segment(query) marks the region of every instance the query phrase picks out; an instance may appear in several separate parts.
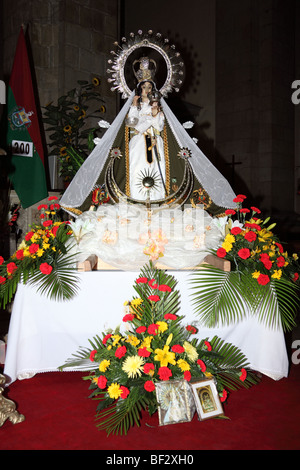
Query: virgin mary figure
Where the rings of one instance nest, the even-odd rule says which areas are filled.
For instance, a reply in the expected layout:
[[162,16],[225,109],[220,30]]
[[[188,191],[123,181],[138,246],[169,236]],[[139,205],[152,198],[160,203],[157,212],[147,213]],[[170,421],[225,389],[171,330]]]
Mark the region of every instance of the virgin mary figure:
[[[121,201],[133,205],[138,204],[147,206],[156,205],[163,209],[190,203],[194,205],[200,204],[211,216],[220,216],[224,214],[225,209],[234,207],[233,201],[235,194],[227,181],[203,153],[170,109],[165,99],[171,91],[178,91],[181,84],[183,63],[179,53],[162,38],[160,34],[153,36],[151,31],[144,36],[140,30],[137,36],[132,33],[129,41],[124,40],[118,52],[114,52],[114,60],[109,60],[111,67],[108,71],[111,75],[110,82],[115,86],[111,89],[119,91],[126,100],[121,110],[102,138],[97,140],[95,148],[75,176],[60,201],[63,208],[72,215],[76,217],[104,202],[117,205]],[[145,54],[145,50],[154,51],[161,55],[166,64],[167,76],[161,88],[157,89],[155,78],[157,70],[156,62]],[[124,70],[133,55],[141,47],[143,54],[141,58],[132,61],[132,70],[136,80],[136,87],[131,89],[126,80]],[[107,195],[100,200],[96,197],[101,193]]]

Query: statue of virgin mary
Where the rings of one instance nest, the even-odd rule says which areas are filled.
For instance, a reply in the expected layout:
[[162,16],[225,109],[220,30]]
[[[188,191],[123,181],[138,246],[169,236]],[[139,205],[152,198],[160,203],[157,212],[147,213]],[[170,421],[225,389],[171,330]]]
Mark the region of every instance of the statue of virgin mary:
[[[154,263],[163,255],[165,264],[179,268],[196,265],[202,262],[209,250],[216,247],[224,235],[221,220],[227,208],[235,207],[233,200],[235,195],[227,181],[206,157],[171,110],[165,99],[171,91],[179,91],[182,80],[184,65],[179,53],[158,34],[154,37],[151,30],[145,36],[140,30],[137,35],[131,34],[128,41],[124,38],[121,46],[110,61],[109,78],[113,91],[118,90],[126,100],[119,113],[102,138],[96,141],[96,146],[73,179],[61,199],[60,205],[76,219],[81,235],[83,225],[89,228],[79,246],[82,256],[93,254],[100,256],[107,263],[121,269],[138,269],[146,263],[147,255]],[[150,56],[154,50],[165,62],[166,77],[161,86],[157,86],[157,61]],[[126,71],[130,62],[130,68],[136,84],[129,86]],[[123,210],[124,204],[127,210],[125,216]],[[76,233],[76,222],[72,228]]]

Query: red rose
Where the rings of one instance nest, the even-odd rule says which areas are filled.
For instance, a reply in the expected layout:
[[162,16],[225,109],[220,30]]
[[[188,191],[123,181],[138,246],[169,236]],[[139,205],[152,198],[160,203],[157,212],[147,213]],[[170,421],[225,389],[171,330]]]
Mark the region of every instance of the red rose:
[[6,278],[1,276],[0,277],[0,285],[1,285],[5,284],[6,280]]
[[242,231],[243,230],[239,227],[233,227],[231,230],[231,234],[233,235],[237,235],[241,233]]
[[18,250],[16,252],[16,257],[18,260],[22,260],[24,257],[24,253],[22,249]]
[[141,277],[137,279],[136,282],[138,284],[143,283],[147,283],[148,281],[149,280],[145,277]]
[[105,346],[107,341],[112,335],[113,334],[108,334],[103,338],[102,342]]
[[106,387],[107,382],[107,378],[104,376],[100,376],[97,381],[97,384],[100,389],[105,389]]
[[232,209],[228,209],[225,211],[225,215],[232,215],[236,214],[236,211]]
[[170,292],[172,291],[171,287],[168,286],[163,284],[164,285],[160,285],[158,288],[159,291],[166,292]]
[[200,367],[201,371],[204,372],[206,371],[206,366],[204,362],[200,359],[199,360],[198,358],[197,363]]
[[167,367],[160,367],[158,371],[158,373],[160,380],[167,381],[169,380],[172,375],[172,374],[171,370]]
[[277,265],[279,268],[284,266],[285,264],[285,260],[283,256],[281,256],[277,258]]
[[122,391],[122,393],[120,397],[123,399],[126,399],[128,396],[130,392],[128,388],[124,386],[120,386],[120,388]]
[[25,240],[28,241],[29,241],[34,234],[34,233],[35,232],[32,231],[28,232],[25,236]]
[[139,348],[138,351],[138,355],[141,357],[149,357],[151,353],[146,347],[142,348]]
[[149,297],[148,295],[148,300],[155,302],[160,301],[160,297],[157,295],[150,295]]
[[258,278],[257,277],[257,282],[261,285],[265,285],[269,283],[270,281],[270,279],[268,275],[260,274]]
[[47,263],[42,263],[40,266],[40,270],[43,274],[48,275],[52,272],[52,266]]
[[159,327],[159,325],[157,324],[150,324],[148,327],[148,332],[151,336],[152,333],[152,335],[156,335],[158,331]]
[[7,273],[9,274],[13,274],[16,269],[17,269],[17,265],[13,262],[11,262],[7,264]]
[[239,254],[240,258],[244,259],[244,260],[250,257],[251,254],[249,249],[247,248],[243,248],[238,251],[238,256]]
[[136,333],[140,334],[145,332],[146,331],[146,327],[144,326],[139,326],[141,327],[136,328]]
[[128,314],[123,317],[123,322],[130,322],[134,319],[134,315],[132,314]]
[[127,350],[125,346],[120,346],[120,348],[119,346],[115,352],[115,356],[120,359],[126,354]]
[[251,209],[252,211],[257,213],[260,214],[261,212],[258,208],[254,207],[251,207]]
[[31,244],[29,247],[29,251],[31,254],[35,254],[39,249],[40,248],[39,244],[35,243]]
[[224,389],[223,388],[222,394],[220,398],[221,403],[222,402],[225,402],[227,398],[227,391]]
[[146,363],[145,365],[144,363],[144,367],[143,370],[145,374],[149,374],[151,372],[149,371],[154,371],[155,367],[153,363]]
[[255,241],[257,237],[256,233],[255,233],[251,231],[245,233],[244,237],[247,241],[251,243],[251,242]]
[[171,349],[173,352],[181,354],[182,353],[185,351],[184,347],[180,346],[182,345],[177,344],[175,345],[173,345]]
[[211,351],[212,349],[211,345],[210,344],[208,341],[204,341],[204,343],[208,351]]
[[191,379],[191,372],[189,371],[184,371],[184,378],[186,381],[190,381]]
[[90,360],[93,362],[95,359],[95,355],[97,354],[97,350],[93,350],[92,352],[91,350],[90,356]]
[[223,258],[225,257],[227,253],[225,249],[221,247],[219,248],[218,249],[216,253],[218,257]]
[[1,255],[0,257],[0,265],[1,265],[4,263],[4,259]]
[[247,377],[247,372],[243,367],[241,370],[240,380],[244,382]]
[[151,381],[149,380],[145,382],[144,386],[145,390],[149,392],[153,392],[155,389],[155,384]]
[[168,313],[164,315],[164,319],[167,320],[175,320],[177,319],[177,315],[169,313]]

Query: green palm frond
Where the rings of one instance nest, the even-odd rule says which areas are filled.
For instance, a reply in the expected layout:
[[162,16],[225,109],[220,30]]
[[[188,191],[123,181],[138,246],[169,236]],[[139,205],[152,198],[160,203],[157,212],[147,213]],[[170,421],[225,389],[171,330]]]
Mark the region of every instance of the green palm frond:
[[299,304],[298,288],[296,284],[283,278],[279,280],[273,280],[267,285],[259,285],[257,281],[253,279],[251,273],[246,270],[242,272],[235,271],[225,272],[213,266],[206,266],[205,268],[198,271],[193,272],[190,280],[192,292],[191,296],[195,314],[199,316],[204,326],[212,327],[222,324],[228,325],[244,318],[249,314],[257,316],[258,320],[271,328],[277,328],[281,325],[284,331],[289,330],[295,326],[294,318]]
[[61,252],[55,261],[52,272],[47,275],[44,274],[37,268],[28,279],[28,284],[36,286],[39,293],[57,301],[65,300],[69,300],[77,294],[79,287],[79,279],[78,272],[76,268],[76,254],[65,255]]

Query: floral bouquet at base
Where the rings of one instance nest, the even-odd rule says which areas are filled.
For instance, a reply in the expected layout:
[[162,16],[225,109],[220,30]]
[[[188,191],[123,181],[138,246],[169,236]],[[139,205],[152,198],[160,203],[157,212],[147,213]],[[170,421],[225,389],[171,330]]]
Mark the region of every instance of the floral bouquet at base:
[[213,252],[217,257],[231,261],[231,272],[225,272],[212,266],[208,266],[193,275],[194,293],[194,300],[198,313],[205,325],[214,326],[220,321],[226,323],[243,318],[249,311],[270,327],[275,328],[281,325],[284,330],[289,330],[296,325],[294,320],[299,304],[299,275],[300,269],[297,254],[289,255],[278,238],[273,232],[276,224],[270,222],[270,218],[260,219],[261,212],[257,207],[243,208],[243,203],[247,197],[243,195],[239,195],[233,200],[237,206],[235,210],[231,209],[225,211],[226,234],[221,246]]
[[123,317],[124,332],[116,331],[96,336],[90,341],[91,349],[81,348],[61,369],[75,366],[86,370],[90,366],[90,372],[83,380],[90,380],[91,398],[99,401],[96,414],[97,426],[109,434],[126,434],[131,426],[140,424],[141,411],[145,410],[151,415],[157,411],[158,405],[155,391],[157,383],[175,380],[184,380],[188,382],[197,379],[210,377],[215,379],[219,395],[222,402],[227,399],[228,391],[250,386],[258,381],[255,373],[248,369],[246,359],[240,350],[233,345],[225,343],[216,337],[209,341],[205,338],[200,340],[195,337],[196,329],[193,325],[184,325],[184,317],[179,315],[180,305],[180,295],[176,288],[176,280],[165,272],[155,269],[151,263],[143,269],[140,276],[135,282],[134,286],[137,296],[125,304],[126,311]]
[[6,261],[0,255],[0,304],[3,309],[11,301],[16,291],[19,282],[37,285],[40,292],[56,299],[69,299],[77,292],[77,278],[74,265],[74,255],[68,255],[68,251],[71,246],[71,241],[72,231],[67,223],[61,221],[58,214],[60,208],[55,195],[48,198],[49,204],[42,204],[37,208],[40,212],[40,224],[31,226],[31,230],[26,234],[24,239],[18,247],[15,253]]

